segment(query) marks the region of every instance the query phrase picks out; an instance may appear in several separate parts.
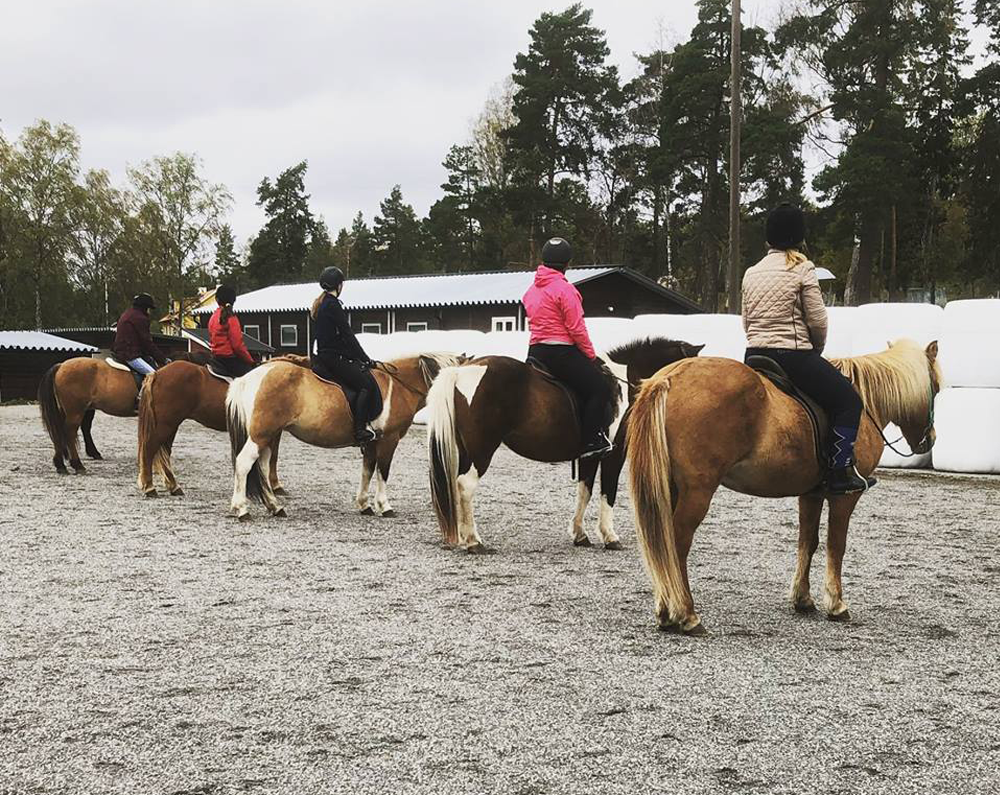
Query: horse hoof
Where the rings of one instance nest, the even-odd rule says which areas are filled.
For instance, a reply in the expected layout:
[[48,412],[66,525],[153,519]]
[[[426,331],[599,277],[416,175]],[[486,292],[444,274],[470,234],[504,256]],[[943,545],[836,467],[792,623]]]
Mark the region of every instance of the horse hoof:
[[388,509],[383,511],[381,515],[382,518],[393,518],[397,516],[396,512],[392,509]]
[[69,473],[66,467],[57,467],[56,470],[58,475],[68,475]]
[[834,614],[835,613],[829,613],[827,617],[829,621],[841,623],[848,622],[852,619],[851,618],[849,611],[845,608],[842,612]]
[[184,493],[182,488],[179,487],[169,493],[172,496],[184,496]]
[[244,522],[248,522],[252,519],[249,512],[244,512],[237,516],[238,521],[242,523]]
[[665,634],[681,634],[680,626],[675,623],[658,623],[657,626],[658,631]]
[[361,510],[360,514],[363,516],[374,516],[375,512],[371,506],[369,506],[362,510]]
[[495,554],[496,551],[480,543],[476,543],[466,548],[467,553],[473,555],[490,555]]
[[157,498],[160,496],[156,490],[152,489],[144,492],[143,496],[147,499]]
[[604,548],[610,551],[620,551],[624,549],[621,542],[616,540],[616,541],[609,542],[605,543]]
[[274,511],[273,516],[281,518],[287,518],[288,515],[284,507],[281,507]]
[[797,601],[792,604],[795,611],[800,614],[810,614],[816,612],[816,605],[811,599],[806,601]]
[[588,536],[584,536],[580,538],[574,538],[573,543],[575,547],[592,547],[593,545]]
[[700,621],[697,624],[690,628],[683,630],[683,634],[689,637],[701,637],[709,635],[708,631]]
[[103,460],[103,456],[97,451],[92,452],[88,451],[87,456],[93,460]]
[[277,496],[288,496],[287,490],[283,487],[279,486],[272,491]]

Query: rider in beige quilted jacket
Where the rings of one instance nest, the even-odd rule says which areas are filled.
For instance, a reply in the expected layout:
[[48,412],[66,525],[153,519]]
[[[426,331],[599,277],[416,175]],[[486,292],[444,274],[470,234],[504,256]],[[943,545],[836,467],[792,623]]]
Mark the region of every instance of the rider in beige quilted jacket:
[[767,222],[767,240],[770,250],[762,260],[746,271],[743,282],[743,323],[748,342],[747,355],[767,355],[782,367],[796,386],[823,407],[830,417],[832,428],[832,446],[827,486],[830,494],[843,494],[867,490],[875,481],[860,476],[855,467],[854,448],[863,407],[861,399],[849,380],[821,355],[826,341],[828,320],[814,265],[800,252],[805,236],[804,216],[799,208],[785,203],[770,213]]

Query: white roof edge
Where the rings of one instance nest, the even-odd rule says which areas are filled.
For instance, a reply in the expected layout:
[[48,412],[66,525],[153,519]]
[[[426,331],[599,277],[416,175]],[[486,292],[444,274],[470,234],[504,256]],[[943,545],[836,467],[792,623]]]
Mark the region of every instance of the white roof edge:
[[59,351],[93,353],[99,351],[97,347],[78,342],[45,332],[15,330],[17,331],[0,331],[0,349],[18,350]]

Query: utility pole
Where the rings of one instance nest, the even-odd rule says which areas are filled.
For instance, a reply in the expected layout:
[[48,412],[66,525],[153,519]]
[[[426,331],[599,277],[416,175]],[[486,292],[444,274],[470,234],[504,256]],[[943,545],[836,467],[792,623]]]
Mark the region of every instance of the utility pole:
[[740,178],[741,170],[740,149],[741,125],[741,0],[732,0],[730,131],[730,213],[728,279],[728,312],[739,313],[741,309],[740,226]]

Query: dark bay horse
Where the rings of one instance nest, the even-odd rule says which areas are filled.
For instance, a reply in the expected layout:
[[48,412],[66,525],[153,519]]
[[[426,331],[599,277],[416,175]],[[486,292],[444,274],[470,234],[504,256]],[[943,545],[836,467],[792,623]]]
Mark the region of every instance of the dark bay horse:
[[[704,518],[718,486],[761,497],[799,496],[798,564],[791,588],[792,606],[801,613],[816,609],[808,586],[811,561],[818,544],[819,526],[824,500],[829,502],[826,580],[826,607],[829,619],[843,621],[851,618],[843,596],[841,573],[850,519],[861,494],[830,496],[818,491],[826,467],[817,458],[810,421],[801,405],[742,363],[727,359],[707,358],[680,362],[660,371],[644,384],[631,410],[627,436],[631,489],[637,532],[653,586],[656,614],[661,628],[695,635],[706,632],[694,607],[687,571],[687,560],[694,533]],[[925,453],[934,444],[933,400],[941,385],[936,341],[925,349],[910,340],[900,340],[883,353],[831,361],[853,382],[865,406],[856,448],[857,468],[863,476],[873,472],[885,447],[880,431],[890,422],[899,426],[912,450]]]
[[[171,454],[173,443],[179,427],[184,420],[192,419],[208,428],[218,431],[227,431],[225,403],[229,382],[211,374],[207,367],[189,362],[175,360],[148,376],[144,382],[139,408],[138,437],[138,486],[146,497],[156,497],[157,493],[152,480],[153,468],[158,469],[163,476],[167,490],[172,496],[183,494],[172,469]],[[277,471],[278,439],[274,439],[268,479],[276,495],[286,493],[278,480]]]
[[[231,509],[241,521],[249,518],[248,497],[262,501],[272,515],[285,515],[261,469],[269,466],[277,438],[284,430],[308,444],[328,448],[353,446],[352,412],[341,389],[320,379],[302,364],[309,361],[303,357],[281,357],[234,381],[229,390],[226,403],[234,472],[234,488]],[[388,499],[386,486],[393,456],[399,441],[409,428],[417,411],[424,407],[430,385],[441,369],[459,364],[466,358],[456,354],[426,353],[385,363],[372,373],[383,396],[383,412],[371,425],[382,434],[378,440],[364,447],[361,483],[356,503],[363,513],[373,513],[369,500],[369,487],[373,472],[376,477],[374,512],[384,517],[395,515]]]
[[[428,397],[429,418],[428,431],[431,488],[434,507],[445,542],[475,553],[487,552],[477,531],[473,513],[473,498],[479,480],[484,476],[497,449],[504,444],[520,456],[541,462],[573,461],[581,448],[580,428],[564,390],[524,362],[504,356],[486,356],[441,372]],[[613,528],[612,511],[624,458],[622,429],[627,405],[636,392],[632,386],[666,365],[686,357],[696,356],[703,346],[659,338],[639,340],[609,351],[604,360],[617,378],[614,392],[617,411],[609,433],[616,447],[604,461],[582,462],[577,507],[569,532],[576,546],[591,544],[583,528],[583,519],[600,465],[602,495],[599,528],[606,549],[621,549],[620,541]]]

